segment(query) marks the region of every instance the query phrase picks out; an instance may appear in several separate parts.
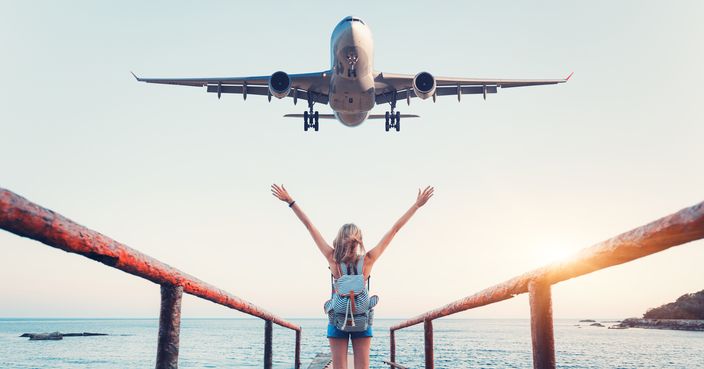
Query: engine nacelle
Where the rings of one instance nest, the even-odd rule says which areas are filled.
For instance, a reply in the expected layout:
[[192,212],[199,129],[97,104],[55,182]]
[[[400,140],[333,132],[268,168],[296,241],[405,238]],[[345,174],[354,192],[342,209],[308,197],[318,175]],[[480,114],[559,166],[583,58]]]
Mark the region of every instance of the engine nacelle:
[[273,73],[269,79],[268,87],[271,94],[273,96],[280,99],[285,97],[290,93],[292,83],[290,78],[288,74],[282,71],[278,71]]
[[414,77],[413,82],[413,89],[417,97],[421,99],[426,99],[434,95],[436,88],[436,82],[434,77],[430,73],[426,72],[420,72]]

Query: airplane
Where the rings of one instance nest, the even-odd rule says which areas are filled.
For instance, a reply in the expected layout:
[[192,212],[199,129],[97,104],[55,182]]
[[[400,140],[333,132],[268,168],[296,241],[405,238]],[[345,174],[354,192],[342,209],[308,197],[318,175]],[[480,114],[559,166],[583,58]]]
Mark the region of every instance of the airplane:
[[[487,94],[497,93],[498,88],[506,88],[567,83],[572,74],[563,79],[507,79],[436,77],[425,71],[412,75],[379,72],[373,69],[373,56],[374,46],[371,30],[362,19],[354,16],[347,16],[335,26],[331,38],[331,68],[321,72],[294,74],[278,71],[266,76],[205,78],[142,78],[132,73],[138,81],[150,83],[206,87],[208,93],[217,93],[218,99],[224,94],[241,94],[244,100],[250,95],[265,95],[271,102],[272,96],[278,98],[291,97],[295,106],[299,98],[307,100],[308,110],[300,114],[287,114],[283,117],[303,118],[305,132],[310,128],[319,131],[319,119],[336,119],[343,124],[350,127],[358,126],[367,119],[385,119],[385,131],[393,129],[400,131],[401,119],[420,117],[412,114],[402,114],[396,110],[396,101],[405,100],[409,106],[411,98],[429,99],[435,101],[438,96],[456,96],[459,102],[465,94],[482,94],[485,101]],[[313,108],[316,103],[329,104],[334,114],[321,114]],[[370,114],[373,106],[389,103],[389,110],[382,114]]]

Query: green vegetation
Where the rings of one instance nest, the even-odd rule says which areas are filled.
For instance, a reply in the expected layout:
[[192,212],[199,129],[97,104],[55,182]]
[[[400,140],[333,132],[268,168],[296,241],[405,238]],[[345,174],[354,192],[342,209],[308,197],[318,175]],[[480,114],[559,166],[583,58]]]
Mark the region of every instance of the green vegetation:
[[684,295],[679,297],[675,302],[669,303],[656,308],[650,309],[643,315],[643,319],[681,319],[704,320],[704,290],[698,292]]

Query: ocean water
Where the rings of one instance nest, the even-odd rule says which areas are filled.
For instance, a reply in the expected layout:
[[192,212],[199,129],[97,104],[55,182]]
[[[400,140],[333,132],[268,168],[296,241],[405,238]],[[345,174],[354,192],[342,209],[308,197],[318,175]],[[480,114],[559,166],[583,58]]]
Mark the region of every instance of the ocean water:
[[[158,319],[0,319],[0,368],[114,368],[125,369],[154,368],[158,326]],[[704,332],[694,332],[636,329],[614,330],[578,324],[576,320],[555,320],[555,334],[557,363],[559,368],[704,368]],[[529,320],[440,319],[434,322],[435,368],[532,368]],[[182,323],[179,368],[261,368],[263,364],[264,321],[256,319],[183,319]],[[422,324],[397,332],[397,361],[412,368],[422,368],[424,364]],[[328,350],[325,334],[326,321],[321,319],[291,319],[303,327],[302,344],[302,368],[306,368],[316,353]],[[293,368],[295,334],[291,331],[274,325],[273,348],[274,368]],[[388,358],[389,342],[388,328],[399,320],[376,319],[371,354],[372,368],[388,368],[381,361]],[[68,337],[60,341],[32,341],[17,336],[25,332],[52,332],[107,332],[110,336],[90,337]]]

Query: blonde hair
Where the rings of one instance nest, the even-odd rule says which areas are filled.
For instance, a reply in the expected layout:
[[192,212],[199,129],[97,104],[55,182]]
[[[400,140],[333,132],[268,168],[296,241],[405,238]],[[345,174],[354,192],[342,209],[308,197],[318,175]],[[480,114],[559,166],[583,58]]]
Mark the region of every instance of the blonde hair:
[[362,239],[362,232],[355,224],[349,223],[342,226],[333,242],[334,251],[333,256],[334,260],[338,263],[344,262],[345,263],[351,263],[356,262],[359,256],[365,253],[365,251]]

